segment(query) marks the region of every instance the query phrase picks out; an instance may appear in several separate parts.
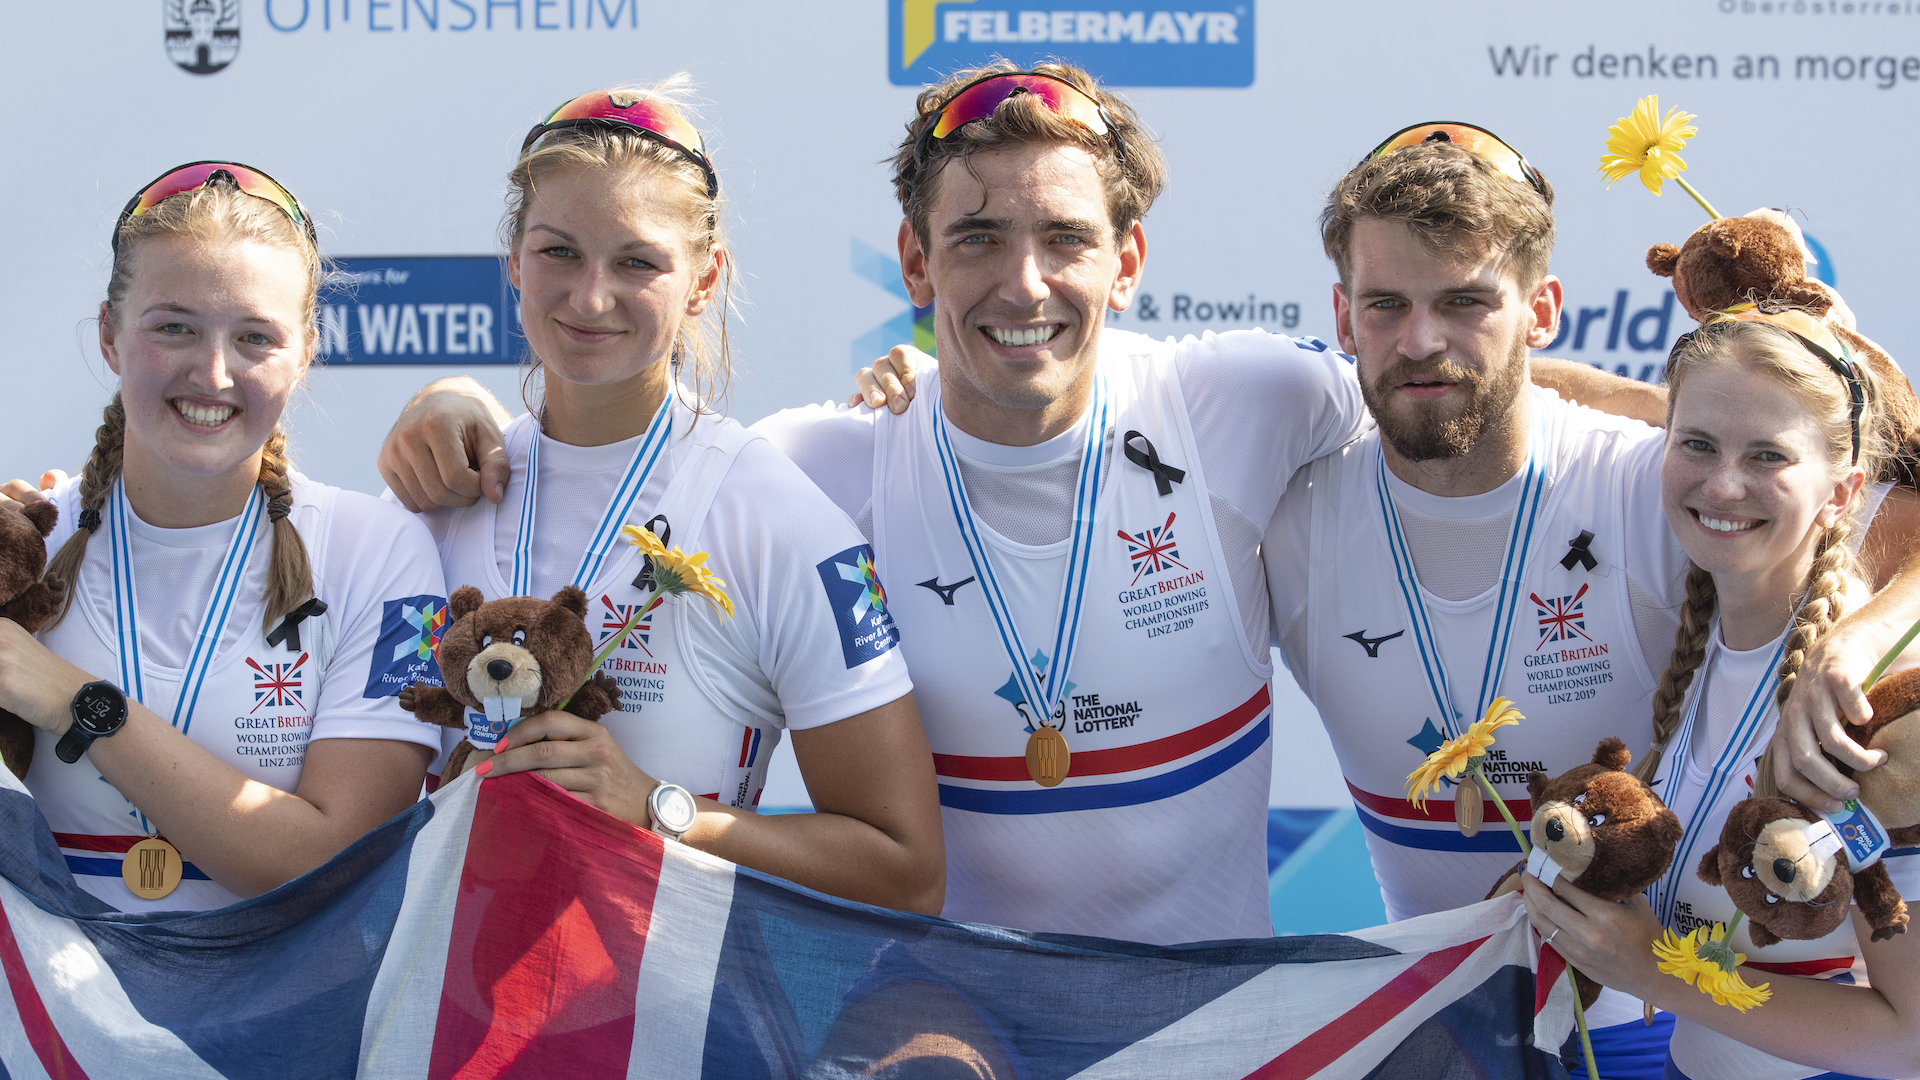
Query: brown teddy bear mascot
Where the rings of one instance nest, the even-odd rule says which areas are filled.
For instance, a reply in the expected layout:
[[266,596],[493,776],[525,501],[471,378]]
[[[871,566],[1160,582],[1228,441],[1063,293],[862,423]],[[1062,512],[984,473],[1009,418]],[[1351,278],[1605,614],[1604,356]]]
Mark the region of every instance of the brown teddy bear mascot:
[[[619,688],[607,674],[596,672],[587,680],[595,650],[585,619],[587,601],[582,589],[569,585],[547,600],[530,597],[513,597],[488,602],[477,588],[463,585],[448,600],[451,619],[435,652],[446,687],[417,683],[400,692],[399,704],[423,721],[459,730],[484,729],[496,739],[503,738],[512,721],[557,707],[572,693],[562,711],[594,721],[618,708]],[[447,784],[464,772],[478,750],[472,739],[463,739],[450,756],[440,781]]]
[[1914,486],[1920,471],[1920,401],[1897,364],[1877,344],[1857,332],[1853,315],[1831,288],[1806,274],[1809,253],[1797,224],[1781,210],[1762,209],[1741,217],[1722,217],[1698,228],[1680,248],[1663,242],[1649,247],[1645,261],[1653,274],[1672,278],[1677,299],[1697,322],[1737,304],[1771,299],[1788,302],[1818,316],[1873,370],[1881,387],[1883,403],[1897,452],[1890,456],[1886,473],[1876,478]]
[[[37,633],[50,619],[61,603],[63,585],[57,580],[43,578],[47,559],[44,539],[53,529],[59,512],[52,502],[33,502],[18,513],[0,513],[0,596],[8,597],[0,606],[0,617],[11,619],[30,633]],[[31,764],[35,742],[34,728],[24,719],[0,709],[0,754],[16,777],[23,780]]]
[[[1667,870],[1683,830],[1678,818],[1644,782],[1626,770],[1632,756],[1620,739],[1609,736],[1599,743],[1591,761],[1551,779],[1536,770],[1527,785],[1533,812],[1530,829],[1535,855],[1515,865],[1488,894],[1488,899],[1520,889],[1520,873],[1532,866],[1551,886],[1556,876],[1604,900],[1619,902],[1645,890]],[[1600,992],[1600,984],[1575,971],[1583,1007],[1593,1005]],[[1556,870],[1545,871],[1548,860]]]

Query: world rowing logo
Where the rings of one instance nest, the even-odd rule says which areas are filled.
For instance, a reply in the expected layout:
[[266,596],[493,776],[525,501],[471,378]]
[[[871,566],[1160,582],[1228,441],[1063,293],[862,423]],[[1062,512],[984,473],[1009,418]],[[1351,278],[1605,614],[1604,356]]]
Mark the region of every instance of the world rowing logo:
[[295,708],[305,712],[302,689],[302,667],[309,657],[304,653],[292,663],[270,663],[263,665],[248,656],[245,663],[254,670],[253,687],[256,704],[249,714],[259,711],[263,706],[271,709]]
[[1173,528],[1176,514],[1170,512],[1164,525],[1130,534],[1123,530],[1116,533],[1128,545],[1128,557],[1135,575],[1132,583],[1137,585],[1142,576],[1166,572],[1173,569],[1186,570],[1186,565],[1179,561],[1179,554]]
[[1536,646],[1536,652],[1547,644],[1571,641],[1576,638],[1593,641],[1587,632],[1583,598],[1588,586],[1583,584],[1574,595],[1543,599],[1537,593],[1529,594],[1537,609],[1540,640]]
[[[633,616],[635,608],[642,605],[614,604],[608,596],[604,595],[600,598],[604,609],[604,615],[598,645],[602,645],[625,626],[627,620]],[[654,656],[649,648],[652,615],[648,615],[638,622],[615,648],[620,649],[638,649],[650,657]]]

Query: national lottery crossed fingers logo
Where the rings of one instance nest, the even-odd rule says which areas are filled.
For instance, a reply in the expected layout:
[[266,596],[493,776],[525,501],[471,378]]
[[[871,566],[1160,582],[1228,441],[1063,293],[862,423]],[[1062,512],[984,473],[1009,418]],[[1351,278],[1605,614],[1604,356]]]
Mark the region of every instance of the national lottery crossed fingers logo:
[[839,634],[846,666],[852,668],[880,656],[898,645],[898,630],[887,606],[885,592],[874,567],[874,554],[871,546],[862,544],[845,550],[818,563],[816,567],[831,607]]
[[400,691],[416,682],[437,686],[442,684],[435,653],[450,620],[445,597],[429,594],[384,601],[379,635],[374,647],[363,697],[372,698],[398,695]]

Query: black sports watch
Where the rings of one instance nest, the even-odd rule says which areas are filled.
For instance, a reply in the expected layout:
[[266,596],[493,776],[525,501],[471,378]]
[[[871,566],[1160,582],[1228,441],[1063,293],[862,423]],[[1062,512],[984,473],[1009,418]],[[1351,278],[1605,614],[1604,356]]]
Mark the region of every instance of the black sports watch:
[[113,735],[123,726],[129,716],[127,702],[121,689],[106,680],[89,682],[77,692],[69,706],[74,723],[54,747],[57,757],[65,763],[76,763],[95,740]]

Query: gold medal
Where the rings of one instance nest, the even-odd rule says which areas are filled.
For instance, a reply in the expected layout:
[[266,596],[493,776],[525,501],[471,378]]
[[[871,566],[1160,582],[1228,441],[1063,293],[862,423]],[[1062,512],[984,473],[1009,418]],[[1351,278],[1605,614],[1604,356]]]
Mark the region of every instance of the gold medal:
[[128,850],[122,865],[122,874],[125,885],[134,895],[142,899],[155,900],[163,898],[175,890],[183,878],[184,866],[178,851],[168,842],[157,837],[146,837]]
[[1034,781],[1045,787],[1057,786],[1068,774],[1071,755],[1066,741],[1060,730],[1049,726],[1040,726],[1030,737],[1026,745],[1025,760],[1028,773]]

